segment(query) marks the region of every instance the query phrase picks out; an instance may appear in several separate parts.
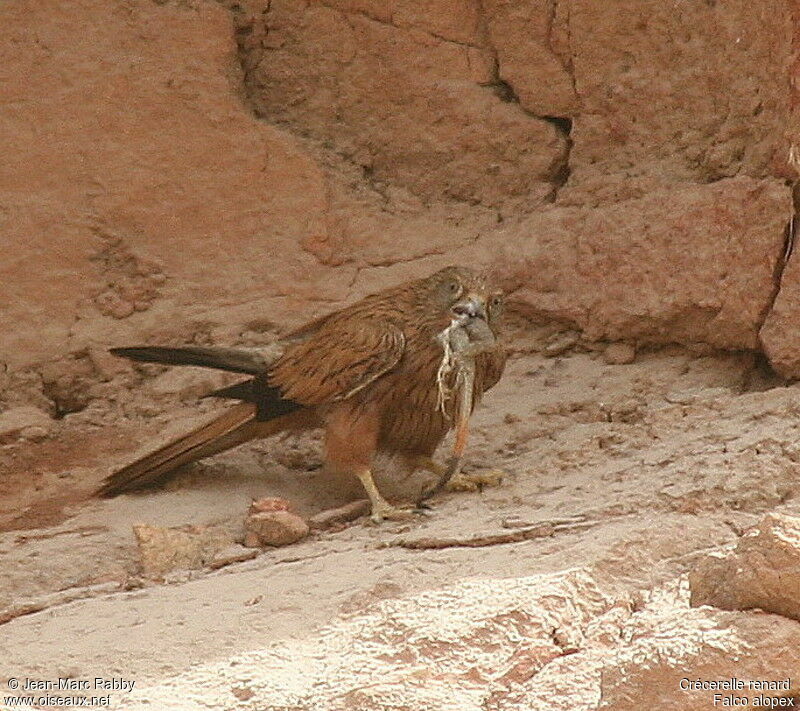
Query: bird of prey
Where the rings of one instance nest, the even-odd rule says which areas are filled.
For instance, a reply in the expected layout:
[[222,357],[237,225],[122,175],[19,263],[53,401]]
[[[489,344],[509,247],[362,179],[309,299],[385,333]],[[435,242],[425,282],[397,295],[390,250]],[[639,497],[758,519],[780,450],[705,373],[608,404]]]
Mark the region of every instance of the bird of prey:
[[373,461],[378,452],[402,458],[411,469],[426,469],[441,475],[443,469],[431,456],[458,418],[457,373],[445,367],[449,348],[445,334],[458,325],[465,342],[477,341],[466,401],[470,411],[482,394],[501,379],[507,356],[500,339],[503,294],[492,289],[485,277],[467,268],[451,266],[426,277],[387,289],[302,326],[282,340],[277,358],[258,348],[186,347],[138,347],[111,349],[113,354],[139,361],[203,366],[252,375],[251,379],[217,391],[211,395],[241,400],[218,418],[108,476],[98,494],[111,496],[150,484],[180,466],[204,458],[256,438],[265,438],[280,432],[325,428],[325,467],[357,476],[366,489],[374,520],[407,518],[409,511],[389,504],[377,489],[372,474]]

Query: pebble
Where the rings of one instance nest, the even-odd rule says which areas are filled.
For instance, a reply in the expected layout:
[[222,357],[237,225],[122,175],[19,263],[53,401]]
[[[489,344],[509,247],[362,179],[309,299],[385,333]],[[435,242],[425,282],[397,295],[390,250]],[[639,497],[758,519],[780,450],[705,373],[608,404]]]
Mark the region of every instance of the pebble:
[[309,525],[299,516],[284,510],[268,511],[249,514],[245,522],[245,532],[244,543],[245,547],[285,546],[296,542],[306,537],[309,532]]
[[544,347],[542,352],[545,357],[555,357],[564,353],[575,346],[579,342],[580,334],[574,331],[569,331],[556,334],[550,338]]

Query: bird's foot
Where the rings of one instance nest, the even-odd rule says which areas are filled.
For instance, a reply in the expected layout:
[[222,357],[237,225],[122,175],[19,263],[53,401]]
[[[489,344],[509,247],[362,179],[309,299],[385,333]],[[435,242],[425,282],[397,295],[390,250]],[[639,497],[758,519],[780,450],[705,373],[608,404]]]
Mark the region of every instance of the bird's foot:
[[506,475],[502,470],[494,469],[489,471],[476,472],[468,474],[461,472],[452,477],[445,487],[448,491],[467,492],[481,491],[485,486],[499,486]]
[[375,523],[380,523],[384,521],[406,521],[412,519],[421,512],[412,508],[396,507],[385,501],[373,504],[371,516],[371,520]]
[[362,483],[369,498],[371,503],[371,518],[373,522],[379,523],[385,520],[400,521],[407,520],[413,518],[415,514],[414,509],[395,507],[383,498],[376,486],[370,470],[365,468],[355,472]]

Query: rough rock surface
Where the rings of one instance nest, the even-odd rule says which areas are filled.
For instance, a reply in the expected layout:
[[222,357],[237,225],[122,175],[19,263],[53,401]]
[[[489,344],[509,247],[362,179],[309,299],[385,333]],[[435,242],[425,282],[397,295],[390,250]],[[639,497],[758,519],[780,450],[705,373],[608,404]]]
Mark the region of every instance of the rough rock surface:
[[[436,501],[431,515],[403,523],[374,526],[362,520],[314,535],[289,547],[262,550],[254,560],[234,563],[245,551],[222,549],[203,564],[209,568],[167,575],[176,585],[143,584],[131,523],[162,527],[220,527],[240,535],[242,513],[254,499],[282,498],[306,518],[364,493],[319,470],[319,440],[280,438],[240,448],[183,472],[163,488],[110,500],[86,500],[83,491],[96,485],[114,463],[129,461],[134,445],[146,449],[198,423],[204,404],[159,401],[163,413],[91,425],[96,413],[88,409],[53,422],[58,437],[36,446],[6,445],[3,477],[0,603],[4,649],[0,676],[49,674],[56,667],[79,677],[101,674],[135,678],[142,697],[190,692],[188,704],[245,692],[257,694],[271,683],[257,669],[285,672],[301,657],[315,671],[333,627],[363,644],[357,657],[385,670],[388,686],[351,685],[344,689],[370,709],[388,705],[396,691],[437,708],[446,693],[466,710],[495,693],[507,709],[552,708],[556,698],[571,708],[596,708],[601,695],[632,711],[656,693],[662,708],[709,708],[710,696],[682,694],[676,673],[728,678],[733,657],[741,678],[773,680],[797,662],[796,621],[756,612],[689,608],[684,576],[710,549],[730,546],[768,511],[798,516],[798,386],[777,387],[748,354],[691,354],[685,349],[641,349],[631,365],[605,365],[602,349],[588,350],[583,342],[551,359],[539,352],[551,328],[519,338],[506,377],[485,398],[471,426],[468,465],[479,472],[501,467],[506,474],[501,485],[476,494],[446,494]],[[546,538],[477,548],[405,549],[397,541],[476,539],[562,519],[577,523]],[[391,500],[412,500],[427,479],[405,480],[388,461],[375,474]],[[392,632],[402,615],[431,617],[431,645],[419,646]],[[444,601],[462,636],[438,634],[433,606]],[[345,687],[349,648],[335,658],[339,675],[320,678],[327,685]],[[589,624],[578,628],[567,619],[563,635],[540,621],[558,621],[573,608]],[[112,701],[127,709],[137,699],[118,692]],[[414,660],[437,673],[417,678]],[[372,651],[396,647],[399,653],[371,658]],[[461,673],[491,667],[488,679]]]
[[420,12],[413,2],[384,14],[347,2],[327,4],[280,0],[263,5],[264,39],[247,56],[249,95],[260,115],[287,124],[327,141],[376,180],[396,182],[424,199],[447,197],[497,206],[510,198],[524,198],[535,205],[551,194],[567,149],[567,138],[556,125],[531,114],[496,90],[498,80],[492,52],[485,46],[477,4],[469,0],[447,4],[432,2]]
[[[289,302],[317,297],[327,283],[317,261],[299,247],[299,237],[325,231],[325,185],[319,166],[298,148],[292,136],[253,118],[237,93],[240,77],[230,15],[214,2],[170,3],[129,2],[112,6],[96,0],[70,2],[6,3],[0,9],[0,87],[5,100],[3,160],[0,169],[0,219],[4,235],[4,256],[0,270],[4,306],[0,311],[0,328],[4,334],[0,360],[15,366],[97,345],[104,347],[161,327],[162,338],[181,334],[211,306],[250,302],[287,293],[284,284],[293,284]],[[263,255],[280,255],[280,269],[264,260]]]
[[[542,709],[641,709],[643,699],[657,708],[712,708],[714,691],[681,689],[681,680],[731,678],[730,656],[736,659],[735,677],[750,680],[790,681],[799,662],[800,625],[776,616],[678,609],[657,596],[635,609],[630,600],[613,598],[586,571],[574,570],[554,575],[472,581],[407,598],[380,602],[363,614],[339,619],[309,639],[258,649],[226,662],[196,668],[181,676],[131,695],[126,703],[132,709],[181,704],[189,710],[227,705],[235,688],[247,688],[249,702],[271,708],[318,709],[365,709],[432,708],[463,711]],[[752,699],[761,692],[747,690],[736,694]]]
[[[800,349],[793,337],[795,272],[790,261],[774,316],[769,314],[777,286],[790,190],[780,182],[796,175],[786,159],[795,136],[790,71],[794,41],[791,9],[776,0],[697,5],[678,13],[662,3],[627,0],[608,7],[584,0],[561,2],[354,0],[254,0],[220,5],[210,0],[150,3],[133,0],[111,10],[98,0],[5,4],[0,12],[1,89],[8,100],[0,181],[0,218],[7,244],[0,269],[2,361],[10,368],[0,379],[5,402],[41,406],[37,399],[54,399],[38,381],[43,365],[80,361],[112,344],[138,340],[242,342],[249,332],[280,328],[371,290],[449,262],[465,260],[477,239],[489,247],[480,258],[488,263],[503,245],[560,256],[542,273],[526,273],[534,288],[520,297],[545,318],[571,317],[593,338],[633,328],[641,339],[663,342],[705,342],[723,348],[759,348],[755,333],[767,317],[763,345],[785,375],[800,374]],[[728,314],[730,300],[743,301],[742,317]],[[680,275],[687,287],[679,294],[667,275]],[[90,378],[102,375],[94,356]]]
[[800,338],[797,326],[800,321],[800,263],[795,253],[783,272],[779,290],[772,309],[768,313],[760,332],[760,339],[764,352],[772,365],[779,373],[788,378],[800,378]]
[[140,524],[133,527],[139,550],[141,572],[145,577],[158,579],[171,572],[202,567],[212,561],[219,552],[233,543],[230,535],[222,529],[208,526],[165,527]]
[[572,137],[574,144],[569,161],[574,170],[560,200],[570,204],[598,203],[643,196],[659,188],[689,182],[705,184],[736,175],[795,177],[787,162],[790,142],[797,136],[791,122],[793,95],[785,79],[791,74],[795,17],[792,8],[779,0],[693,3],[679,7],[656,1],[623,0],[604,6],[589,0],[571,0],[557,5],[564,29],[557,33],[559,49],[571,66],[580,104]]
[[[557,208],[535,213],[507,231],[498,257],[494,247],[496,269],[528,310],[539,318],[555,318],[580,326],[591,339],[637,338],[650,341],[705,342],[721,348],[757,348],[759,329],[776,293],[775,266],[784,252],[784,227],[791,214],[791,198],[778,180],[762,181],[741,177],[704,185],[655,191],[643,197],[592,209]],[[493,248],[488,239],[482,241],[487,259]]]
[[[771,614],[690,606],[683,576],[712,549],[724,550],[767,512],[798,516],[798,388],[779,381],[754,352],[761,348],[783,376],[800,376],[800,275],[795,254],[785,263],[798,161],[798,10],[778,0],[678,3],[575,0],[124,0],[22,1],[0,5],[0,233],[0,419],[31,407],[48,419],[0,441],[0,679],[110,676],[137,679],[137,699],[114,693],[113,703],[127,709],[151,699],[156,707],[312,704],[315,708],[568,709],[710,708],[713,696],[680,690],[680,677],[729,678],[772,680],[797,673],[798,621]],[[468,462],[478,473],[503,467],[503,483],[475,495],[442,495],[431,517],[376,527],[353,520],[359,483],[324,473],[317,434],[248,445],[183,471],[162,489],[97,502],[90,494],[110,471],[217,413],[222,403],[198,398],[222,376],[133,364],[108,356],[107,347],[138,342],[268,346],[287,328],[370,292],[451,263],[472,261],[493,268],[509,290],[515,341],[507,375],[475,414]],[[253,551],[231,546],[250,501],[279,496],[304,518],[334,510],[334,525],[287,548]],[[402,541],[502,540],[511,525],[557,521],[573,521],[550,537],[505,545],[407,550]],[[391,462],[378,462],[378,484],[392,500],[412,500],[426,480],[400,477]],[[758,601],[790,615],[796,611],[767,572]],[[769,561],[783,557],[781,519],[769,519]],[[142,580],[141,543],[153,577],[180,578],[174,586]],[[725,560],[755,560],[749,536]],[[637,348],[622,354],[604,341],[627,341]]]
[[769,513],[759,523],[757,527],[743,536],[733,551],[711,553],[690,573],[691,605],[709,605],[730,610],[758,608],[800,621],[800,518]]

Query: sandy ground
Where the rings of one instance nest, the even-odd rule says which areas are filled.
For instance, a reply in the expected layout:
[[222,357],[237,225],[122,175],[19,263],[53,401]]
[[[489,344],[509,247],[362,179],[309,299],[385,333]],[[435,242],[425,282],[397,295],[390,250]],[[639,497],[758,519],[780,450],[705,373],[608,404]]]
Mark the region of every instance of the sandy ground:
[[[190,402],[147,417],[139,413],[106,425],[87,411],[65,418],[54,438],[41,443],[5,446],[4,496],[0,614],[12,618],[0,626],[0,678],[116,677],[137,682],[135,692],[112,691],[114,702],[127,709],[142,688],[265,649],[290,649],[335,620],[372,609],[378,601],[411,596],[468,581],[519,578],[583,568],[612,592],[666,590],[703,552],[731,543],[766,510],[800,514],[796,496],[800,455],[798,387],[776,383],[750,355],[698,354],[675,348],[639,353],[633,364],[608,365],[601,350],[574,348],[556,357],[545,357],[533,344],[518,344],[503,381],[487,395],[475,418],[469,450],[471,471],[503,469],[503,484],[475,493],[443,494],[430,514],[406,523],[372,524],[362,519],[340,531],[315,534],[299,544],[262,553],[256,559],[223,568],[176,573],[160,584],[140,579],[132,525],[212,525],[236,535],[251,497],[283,495],[304,515],[343,502],[359,491],[348,483],[329,479],[321,472],[318,441],[289,438],[249,445],[187,470],[160,490],[104,501],[86,500],[85,494],[113,467],[204,416],[220,404]],[[535,540],[487,547],[411,550],[387,544],[425,537],[467,538],[511,531],[513,526],[578,516],[587,526]],[[411,495],[423,483],[417,476],[388,488],[396,495]],[[31,602],[46,609],[24,615]],[[383,485],[391,484],[391,461]]]

